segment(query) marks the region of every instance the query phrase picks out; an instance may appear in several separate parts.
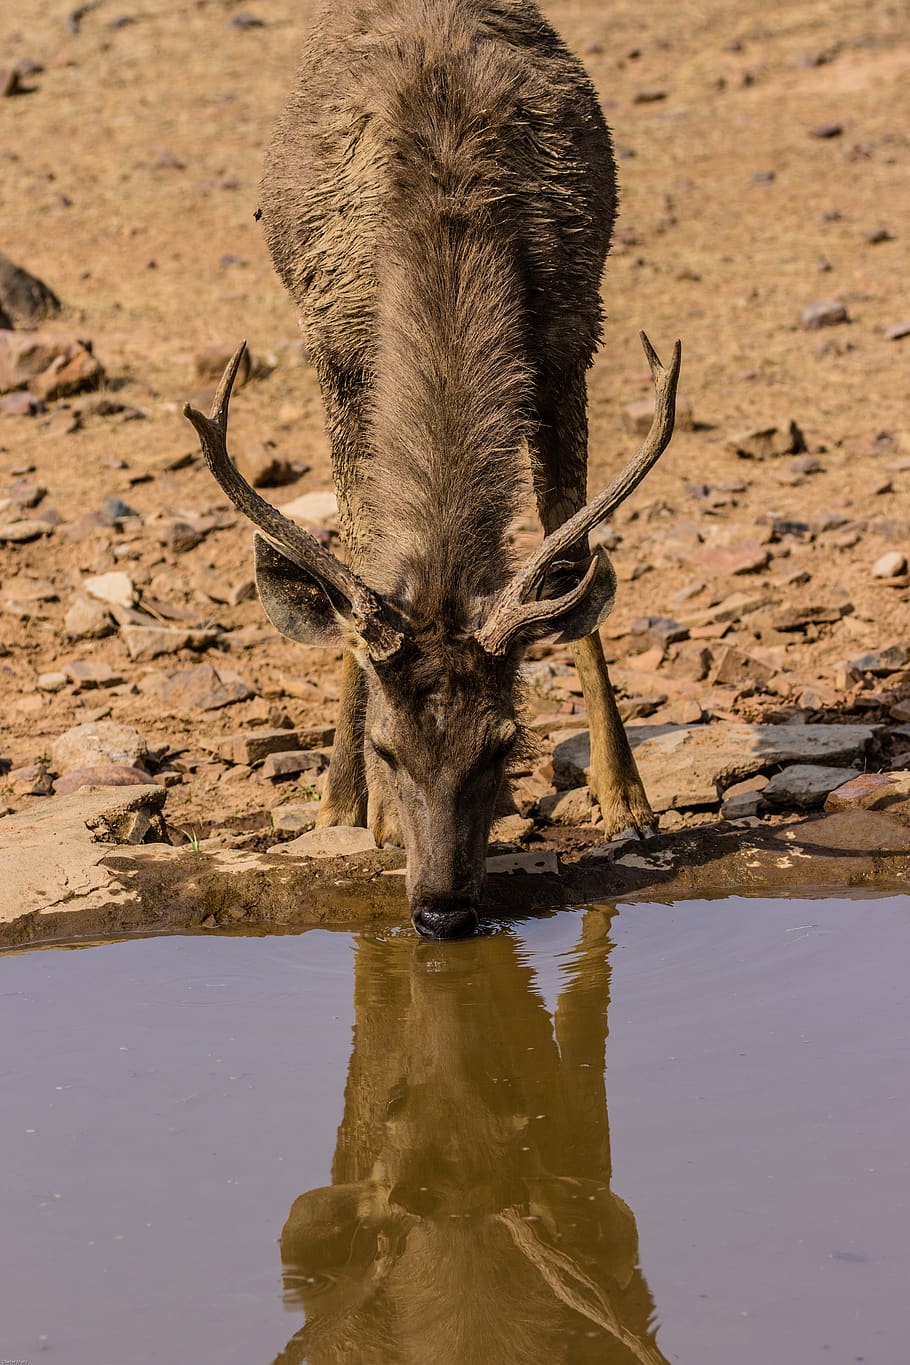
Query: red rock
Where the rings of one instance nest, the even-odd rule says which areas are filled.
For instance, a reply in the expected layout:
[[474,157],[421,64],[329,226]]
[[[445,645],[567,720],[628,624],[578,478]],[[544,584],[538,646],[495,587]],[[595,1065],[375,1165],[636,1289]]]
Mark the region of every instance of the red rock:
[[255,693],[235,673],[224,669],[217,671],[209,664],[202,664],[176,672],[166,678],[156,690],[166,706],[203,710],[217,709],[252,697]]
[[53,787],[55,795],[65,795],[84,787],[95,786],[115,786],[148,785],[151,780],[148,773],[136,768],[118,764],[108,764],[95,767],[77,769],[67,773],[54,782]]
[[707,547],[691,555],[691,562],[703,569],[710,570],[717,574],[736,575],[758,572],[766,567],[771,558],[769,550],[757,541],[747,541],[728,546]]
[[104,369],[91,352],[90,344],[75,338],[36,332],[0,331],[0,394],[28,388],[41,399],[53,399],[97,386],[104,378]]

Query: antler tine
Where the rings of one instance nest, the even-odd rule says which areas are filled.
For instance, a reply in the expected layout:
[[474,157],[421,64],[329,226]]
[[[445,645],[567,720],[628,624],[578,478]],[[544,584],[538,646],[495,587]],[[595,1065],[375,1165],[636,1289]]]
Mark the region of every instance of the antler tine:
[[254,490],[239,473],[227,451],[227,434],[230,398],[236,375],[246,350],[246,342],[242,341],[226,367],[215,395],[210,416],[206,417],[187,402],[182,411],[196,429],[205,461],[214,477],[233,504],[299,567],[309,571],[350,605],[359,628],[373,653],[380,658],[392,652],[400,642],[401,634],[386,618],[380,598],[311,535],[277,510]]
[[[490,652],[503,653],[520,629],[542,615],[536,597],[547,571],[594,527],[607,518],[634,490],[654,465],[668,445],[674,429],[676,393],[681,363],[681,342],[676,340],[670,365],[665,368],[644,331],[639,334],[655,385],[655,413],[648,433],[632,460],[606,489],[548,536],[510,581],[495,603],[477,638]],[[552,604],[551,616],[557,615],[562,608],[560,600]]]

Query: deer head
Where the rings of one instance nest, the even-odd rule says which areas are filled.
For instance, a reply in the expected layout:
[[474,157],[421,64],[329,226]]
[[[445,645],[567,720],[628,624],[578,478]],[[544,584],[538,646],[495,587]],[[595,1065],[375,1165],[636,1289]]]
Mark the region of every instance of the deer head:
[[399,593],[381,595],[306,532],[265,501],[238,473],[227,451],[228,408],[232,386],[246,347],[243,342],[225,370],[209,418],[187,405],[183,410],[196,429],[209,469],[233,503],[260,530],[255,539],[256,577],[261,600],[273,624],[287,637],[306,644],[348,648],[356,655],[366,681],[364,752],[373,830],[380,842],[393,831],[408,852],[407,887],[414,925],[429,937],[453,937],[472,932],[477,923],[489,830],[508,763],[523,735],[516,713],[517,673],[526,645],[544,638],[567,643],[595,632],[614,606],[615,573],[603,547],[587,548],[587,535],[629,496],[666,448],[672,434],[681,354],[679,341],[665,369],[644,333],[640,334],[656,389],[655,414],[649,433],[631,462],[607,488],[547,538],[495,596],[463,604],[451,620],[427,619],[417,594],[405,584]]

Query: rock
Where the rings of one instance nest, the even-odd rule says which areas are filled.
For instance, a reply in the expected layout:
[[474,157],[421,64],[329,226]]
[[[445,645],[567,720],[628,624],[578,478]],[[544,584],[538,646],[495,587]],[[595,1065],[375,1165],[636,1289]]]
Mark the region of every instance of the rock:
[[121,570],[83,578],[82,588],[89,596],[99,601],[128,608],[135,604],[137,597],[135,585],[129,575]]
[[60,691],[67,683],[67,676],[61,671],[50,671],[38,675],[36,685],[39,691],[50,692],[52,693]]
[[486,858],[485,865],[487,874],[504,874],[523,873],[527,875],[548,875],[559,876],[559,861],[556,852],[552,848],[531,852],[513,853],[489,856]]
[[724,819],[732,820],[756,816],[761,805],[763,789],[768,785],[769,779],[762,774],[733,785],[724,790],[720,813]]
[[700,702],[691,698],[679,698],[668,707],[665,714],[668,721],[673,724],[682,725],[693,725],[701,723],[706,717]]
[[361,827],[331,826],[308,831],[292,841],[274,846],[268,852],[315,858],[329,858],[357,854],[376,850],[377,846],[371,832]]
[[[193,369],[195,378],[204,383],[218,384],[233,355],[233,348],[210,346],[197,351],[193,358]],[[252,370],[252,359],[249,349],[246,349],[240,363],[234,385],[235,389],[242,387],[249,380]]]
[[[623,420],[625,428],[633,435],[647,435],[655,413],[655,399],[651,396],[628,404],[623,410]],[[675,426],[676,431],[690,431],[694,429],[693,411],[691,402],[685,396],[677,396]]]
[[115,630],[115,624],[109,612],[99,602],[86,598],[78,597],[66,614],[64,620],[64,628],[68,637],[72,640],[91,639],[101,638],[110,634]]
[[748,541],[726,546],[706,547],[691,556],[691,562],[701,569],[724,575],[738,575],[757,572],[765,568],[771,557],[769,549],[757,541]]
[[[631,726],[626,730],[654,811],[717,806],[720,791],[737,781],[788,764],[803,762],[847,763],[861,755],[874,734],[873,728],[859,725],[807,724],[753,725],[728,722],[695,727]],[[588,783],[590,744],[587,730],[557,738],[553,754],[554,785],[561,790]]]
[[572,789],[541,797],[537,804],[537,812],[540,818],[548,823],[568,826],[591,825],[594,812],[594,801],[587,786],[580,786]]
[[320,806],[318,800],[296,804],[288,803],[272,810],[271,815],[273,828],[278,832],[299,834],[308,832],[314,829]]
[[274,441],[267,440],[250,442],[235,459],[236,467],[244,479],[254,487],[275,487],[294,482],[306,471],[306,467],[292,461],[280,453]]
[[310,750],[294,749],[281,752],[272,752],[266,756],[261,769],[261,775],[268,780],[277,781],[292,777],[297,778],[304,774],[316,776],[327,766],[327,759],[321,752]]
[[79,768],[68,772],[54,782],[53,789],[56,795],[65,795],[86,787],[111,787],[145,785],[150,782],[149,774],[143,770],[122,764],[106,764],[93,767]]
[[0,883],[3,887],[0,921],[11,921],[30,914],[54,915],[78,903],[80,910],[110,912],[127,898],[122,885],[103,864],[115,844],[138,843],[150,836],[162,838],[161,813],[166,797],[165,789],[150,783],[116,794],[110,789],[84,789],[70,795],[50,797],[39,806],[0,820]]
[[46,411],[46,403],[26,391],[16,391],[6,395],[0,402],[0,411],[6,416],[25,416],[30,417],[38,415]]
[[183,520],[173,519],[161,531],[160,539],[165,548],[176,554],[183,554],[192,550],[205,539],[205,531]]
[[906,574],[908,565],[907,556],[898,551],[891,551],[879,557],[873,565],[871,571],[874,578],[886,579]]
[[795,764],[787,767],[772,777],[763,790],[763,798],[769,805],[810,809],[822,806],[830,792],[859,775],[858,770],[809,764]]
[[68,680],[80,689],[89,689],[97,687],[106,687],[116,685],[123,681],[122,676],[116,673],[110,665],[103,661],[87,660],[74,660],[63,665],[63,670]]
[[805,329],[813,330],[849,322],[848,312],[845,304],[839,300],[821,300],[811,303],[802,309],[799,318],[800,323]]
[[232,763],[254,765],[263,761],[268,755],[284,751],[300,751],[301,743],[297,730],[284,728],[274,729],[266,729],[262,728],[239,732],[225,736],[215,741],[213,748],[223,760]]
[[220,632],[214,629],[202,630],[160,626],[155,625],[143,626],[130,623],[121,626],[121,633],[131,659],[136,662],[148,662],[158,657],[177,652],[182,649],[203,650],[216,643],[220,637]]
[[861,773],[830,792],[824,804],[825,810],[830,812],[864,809],[879,810],[888,809],[906,819],[910,817],[910,772],[903,770],[895,772],[875,773],[871,772]]
[[136,768],[140,766],[148,753],[146,741],[140,732],[133,727],[110,721],[100,721],[82,724],[65,731],[52,746],[53,769],[62,775],[76,769],[93,768],[113,764]]
[[[37,397],[49,402],[98,388],[107,379],[104,367],[91,351],[89,343],[71,343],[71,354],[57,357],[47,369],[30,381],[29,388]],[[75,430],[78,425],[77,420],[75,425],[68,425],[68,430]]]
[[24,93],[19,71],[16,66],[0,68],[0,98],[8,98]]
[[216,670],[209,664],[202,664],[173,673],[163,681],[156,689],[165,706],[181,709],[214,710],[252,697],[254,692],[236,673],[225,669]]
[[858,674],[870,673],[876,676],[886,676],[904,667],[910,660],[910,648],[899,644],[894,644],[888,647],[865,654],[847,663],[847,668]]
[[833,624],[852,612],[852,603],[826,605],[820,604],[786,608],[771,615],[769,621],[771,629],[782,632],[788,632],[805,630],[809,625]]
[[858,851],[867,855],[878,853],[903,851],[910,848],[910,832],[900,818],[884,812],[859,809],[834,812],[799,826],[798,833],[803,852],[817,857],[817,849],[835,849],[841,854],[848,851]]
[[335,493],[330,490],[321,490],[308,493],[283,506],[278,510],[301,526],[336,526],[338,519],[338,505]]
[[842,135],[844,130],[842,124],[838,122],[828,122],[815,126],[811,131],[811,136],[818,139],[826,140],[836,138]]
[[774,667],[759,660],[733,647],[726,647],[721,654],[711,678],[712,685],[725,686],[761,685],[770,681],[777,671]]
[[503,815],[494,820],[490,834],[490,843],[509,844],[521,844],[534,829],[534,821],[516,812],[512,814]]
[[772,424],[744,429],[724,442],[727,449],[741,457],[759,460],[801,453],[806,447],[803,433],[795,421],[791,419]]
[[910,336],[910,319],[901,323],[893,324],[886,329],[884,334],[886,339],[894,341],[900,340]]
[[36,519],[20,519],[12,522],[0,523],[0,543],[11,543],[16,544],[27,543],[43,536],[52,534],[54,527],[48,522]]
[[12,320],[12,324],[19,328],[34,328],[48,317],[60,311],[61,303],[55,293],[41,280],[16,264],[0,252],[0,308]]

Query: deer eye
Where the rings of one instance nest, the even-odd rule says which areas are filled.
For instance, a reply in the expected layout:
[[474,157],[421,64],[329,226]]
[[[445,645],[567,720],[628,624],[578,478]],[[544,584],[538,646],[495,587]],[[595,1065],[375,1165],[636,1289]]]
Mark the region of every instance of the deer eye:
[[507,759],[514,748],[518,738],[518,730],[513,728],[512,730],[502,735],[492,754],[492,759],[497,762]]
[[371,740],[373,750],[380,760],[393,770],[397,767],[397,760],[392,752],[382,744],[374,740]]

